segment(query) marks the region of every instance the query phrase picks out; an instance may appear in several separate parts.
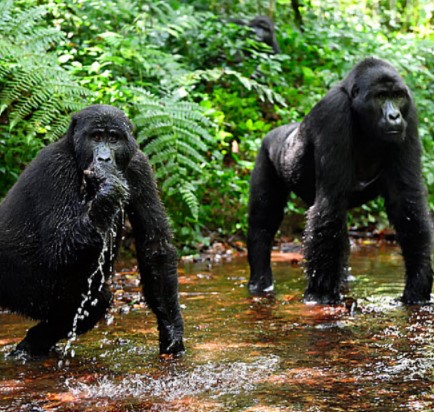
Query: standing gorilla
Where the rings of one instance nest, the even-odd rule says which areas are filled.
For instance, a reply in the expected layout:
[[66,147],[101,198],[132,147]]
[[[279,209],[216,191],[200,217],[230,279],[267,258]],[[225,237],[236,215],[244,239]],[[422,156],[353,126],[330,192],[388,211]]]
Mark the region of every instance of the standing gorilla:
[[421,146],[418,136],[416,110],[409,90],[395,69],[387,62],[374,58],[368,58],[359,63],[340,84],[335,87],[317,104],[301,123],[282,126],[270,132],[263,141],[251,179],[249,214],[248,249],[251,272],[249,287],[250,293],[259,293],[273,290],[273,282],[270,264],[270,253],[273,239],[282,219],[289,192],[293,191],[310,206],[304,240],[308,284],[304,296],[306,302],[332,304],[340,301],[340,285],[345,276],[349,247],[346,226],[347,210],[380,195],[384,197],[389,218],[395,228],[405,261],[406,283],[402,301],[407,304],[421,304],[430,301],[433,274],[431,264],[431,222],[427,207],[426,191],[421,174]]
[[133,227],[144,297],[158,319],[160,354],[175,354],[183,351],[183,326],[178,299],[177,254],[171,243],[171,236],[165,212],[157,192],[152,171],[147,159],[138,149],[132,134],[132,124],[121,111],[111,106],[95,105],[87,108],[73,116],[66,136],[43,149],[37,157],[26,169],[0,205],[0,306],[42,322],[30,329],[12,354],[17,355],[46,355],[55,344],[71,332],[81,334],[91,329],[105,314],[111,303],[112,298],[105,281],[113,272],[113,262],[119,247],[124,211],[128,216]]

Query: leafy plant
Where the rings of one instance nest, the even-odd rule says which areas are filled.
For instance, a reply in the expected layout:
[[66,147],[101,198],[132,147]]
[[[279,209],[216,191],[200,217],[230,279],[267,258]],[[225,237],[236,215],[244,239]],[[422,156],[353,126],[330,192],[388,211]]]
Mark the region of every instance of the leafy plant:
[[58,64],[55,54],[49,51],[51,47],[60,42],[64,37],[63,33],[51,27],[46,27],[44,21],[47,11],[43,5],[22,9],[16,9],[14,0],[5,0],[0,3],[0,143],[2,147],[0,154],[0,195],[4,194],[18,176],[23,166],[29,162],[46,141],[51,140],[63,133],[69,121],[69,113],[83,107],[89,92],[78,84],[69,73]]
[[169,206],[175,204],[185,203],[194,219],[197,220],[199,213],[199,202],[196,194],[199,185],[204,183],[203,174],[208,161],[205,157],[209,149],[213,144],[213,139],[208,130],[212,127],[212,123],[205,115],[203,109],[196,103],[181,101],[175,97],[159,99],[150,93],[142,89],[135,89],[138,95],[137,109],[139,113],[134,119],[138,129],[138,141],[143,147],[143,152],[149,156],[151,164],[155,167],[156,178],[160,181],[166,202]]
[[32,134],[49,132],[46,137],[51,139],[62,134],[69,120],[69,112],[78,110],[84,106],[84,98],[90,93],[75,81],[69,73],[59,66],[55,54],[47,52],[52,45],[58,42],[63,38],[63,34],[54,28],[48,28],[39,26],[48,10],[42,6],[32,7],[28,9],[17,11],[13,10],[14,0],[4,0],[0,6],[0,114],[7,115],[10,130],[22,121],[25,126],[25,132]]
[[[430,206],[434,211],[434,108],[432,104],[434,63],[433,54],[432,6],[428,0],[410,3],[402,0],[395,2],[380,1],[381,7],[369,7],[363,2],[325,0],[305,2],[300,7],[303,32],[295,25],[294,9],[283,1],[194,1],[58,0],[2,0],[0,7],[0,194],[12,184],[22,168],[44,144],[63,132],[70,111],[79,110],[89,96],[93,103],[113,104],[122,109],[138,124],[141,147],[149,156],[157,175],[181,252],[189,254],[196,243],[205,244],[214,237],[245,234],[250,172],[261,141],[269,130],[279,125],[301,120],[332,86],[340,80],[357,61],[368,55],[387,59],[398,68],[414,94],[420,117],[420,134],[424,147],[423,170],[430,196]],[[260,14],[273,15],[281,54],[275,55],[255,41],[254,34],[248,27],[234,23],[234,18],[247,21]],[[350,224],[383,224],[385,217],[383,202],[376,200],[351,213]],[[288,204],[289,216],[298,215],[304,211],[298,201],[291,196]]]

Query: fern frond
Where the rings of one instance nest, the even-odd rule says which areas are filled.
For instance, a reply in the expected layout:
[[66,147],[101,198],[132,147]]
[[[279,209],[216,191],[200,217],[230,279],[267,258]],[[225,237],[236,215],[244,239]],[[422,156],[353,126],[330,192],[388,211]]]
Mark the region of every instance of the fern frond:
[[137,139],[143,146],[143,152],[149,156],[150,163],[154,166],[157,178],[162,180],[163,197],[176,199],[178,205],[180,200],[188,209],[196,220],[199,212],[199,202],[196,195],[197,187],[202,182],[204,166],[207,162],[206,157],[209,147],[213,140],[208,130],[212,127],[212,123],[204,114],[204,109],[195,103],[180,101],[176,98],[167,97],[163,99],[159,99],[150,93],[135,87],[134,91],[137,98],[136,106],[139,113],[134,120],[138,128],[138,135]]
[[[193,148],[195,147],[201,151],[206,152],[208,149],[207,145],[202,141],[198,134],[190,131],[181,127],[174,125],[173,129],[176,133],[178,135],[182,137],[179,141],[185,143],[189,147]],[[208,141],[212,139],[209,134],[209,138],[203,139]]]
[[0,17],[1,15],[0,22],[0,30],[5,26],[10,19],[11,17],[11,13],[12,7],[14,3],[14,0],[2,0],[2,2],[0,2]]
[[14,42],[18,43],[28,34],[35,30],[35,23],[42,19],[46,15],[47,11],[46,6],[37,6],[27,9],[16,12],[12,19],[11,18],[7,27],[8,31],[8,37],[17,39]]
[[196,191],[195,187],[188,182],[184,180],[184,184],[179,187],[179,191],[181,194],[183,200],[187,205],[189,208],[191,212],[193,217],[197,220],[199,213],[199,203],[197,197],[195,193]]
[[180,165],[186,167],[191,172],[197,172],[195,173],[199,174],[203,171],[199,164],[194,160],[197,160],[193,158],[193,159],[188,156],[183,154],[178,150],[177,156],[177,160]]
[[157,153],[165,148],[169,146],[173,146],[175,144],[176,136],[173,134],[162,134],[162,135],[152,140],[147,144],[143,150],[145,154],[149,154],[148,153],[152,154]]
[[179,152],[185,154],[185,155],[190,157],[190,158],[196,165],[200,165],[206,163],[206,160],[204,156],[203,156],[195,149],[190,145],[183,141],[178,141],[177,144]]
[[288,107],[283,97],[265,85],[260,83],[253,79],[244,76],[235,70],[231,69],[227,69],[215,68],[216,69],[202,70],[197,70],[183,76],[182,83],[185,84],[193,85],[201,80],[206,80],[212,82],[217,82],[224,76],[233,76],[242,86],[248,90],[254,90],[262,101],[268,101],[271,103],[277,103],[284,107]]
[[47,137],[52,138],[60,136],[64,132],[70,112],[79,110],[86,105],[86,97],[91,93],[77,83],[68,72],[58,65],[56,56],[46,50],[53,44],[63,39],[63,34],[54,28],[48,28],[39,26],[47,12],[46,6],[37,6],[18,11],[13,8],[14,0],[3,0],[0,5],[0,112],[8,111],[9,124],[12,130],[20,122],[30,135],[36,134],[36,129],[47,131]]
[[47,134],[47,139],[52,140],[53,140],[65,134],[65,132],[67,129],[70,122],[70,116],[65,114],[62,114],[52,122],[50,126],[50,130]]

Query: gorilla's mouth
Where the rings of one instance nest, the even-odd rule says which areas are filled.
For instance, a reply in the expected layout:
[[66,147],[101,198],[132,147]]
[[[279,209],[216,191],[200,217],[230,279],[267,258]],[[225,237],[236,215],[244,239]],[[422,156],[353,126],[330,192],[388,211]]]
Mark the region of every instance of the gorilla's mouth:
[[383,138],[385,141],[392,142],[400,142],[404,140],[405,138],[405,130],[403,129],[390,129],[388,130],[384,130],[383,134]]
[[402,134],[404,130],[401,128],[399,129],[388,129],[384,131],[385,134],[389,136],[400,135]]

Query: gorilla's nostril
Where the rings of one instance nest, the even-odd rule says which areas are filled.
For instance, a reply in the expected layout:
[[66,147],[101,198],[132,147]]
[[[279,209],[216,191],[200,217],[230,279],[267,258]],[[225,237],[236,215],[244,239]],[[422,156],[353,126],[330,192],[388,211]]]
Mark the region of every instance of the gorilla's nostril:
[[400,112],[398,111],[391,113],[388,114],[388,119],[392,121],[398,120],[400,117]]
[[111,157],[107,156],[98,156],[97,159],[98,162],[102,162],[111,163],[112,161]]

